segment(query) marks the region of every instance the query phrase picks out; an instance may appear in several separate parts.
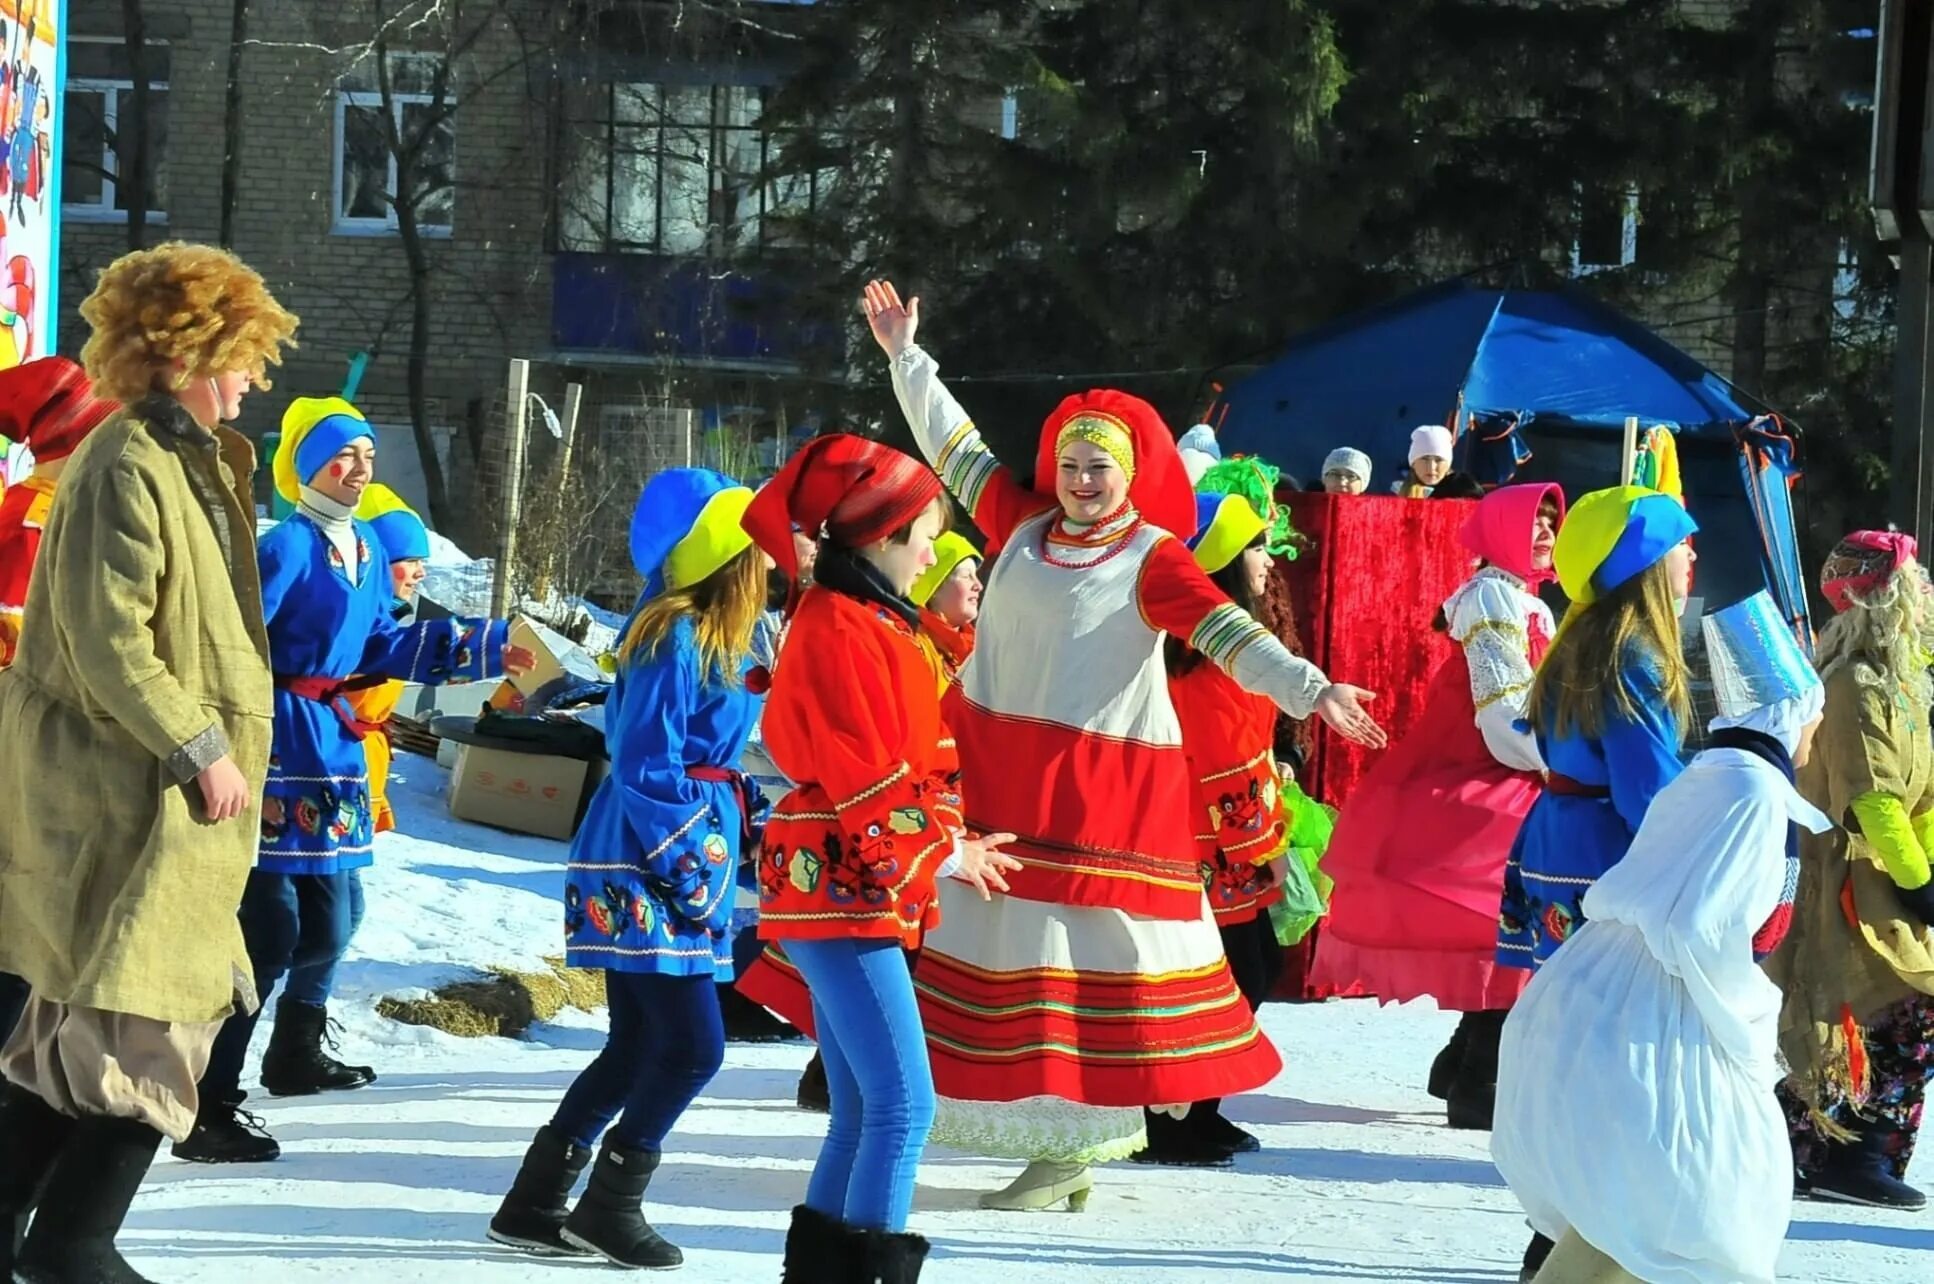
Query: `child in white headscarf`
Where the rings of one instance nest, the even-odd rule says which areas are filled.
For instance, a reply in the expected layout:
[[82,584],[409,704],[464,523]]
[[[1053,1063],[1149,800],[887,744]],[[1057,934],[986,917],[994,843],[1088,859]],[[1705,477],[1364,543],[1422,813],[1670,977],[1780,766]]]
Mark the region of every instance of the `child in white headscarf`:
[[1586,923],[1540,970],[1504,1025],[1492,1155],[1538,1231],[1559,1243],[1534,1279],[1579,1284],[1666,1280],[1695,1284],[1770,1284],[1790,1218],[1793,1176],[1785,1124],[1772,1090],[1782,1077],[1777,1054],[1781,992],[1758,967],[1790,926],[1799,866],[1796,826],[1819,833],[1832,826],[1792,785],[1795,765],[1806,762],[1824,709],[1823,688],[1769,597],[1764,593],[1703,620],[1718,706],[1711,746],[1656,796],[1628,852],[1585,896]]

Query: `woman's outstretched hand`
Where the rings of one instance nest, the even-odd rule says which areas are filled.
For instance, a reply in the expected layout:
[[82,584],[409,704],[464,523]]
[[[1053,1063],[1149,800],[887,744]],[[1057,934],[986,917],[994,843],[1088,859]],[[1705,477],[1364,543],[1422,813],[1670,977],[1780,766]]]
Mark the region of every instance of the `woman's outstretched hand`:
[[914,343],[919,323],[919,300],[917,296],[903,305],[895,286],[889,281],[875,280],[867,284],[862,300],[862,308],[874,338],[889,358],[894,359]]
[[1016,841],[1016,835],[1009,833],[996,833],[974,837],[963,836],[960,843],[962,862],[954,877],[973,885],[984,900],[991,900],[993,891],[1008,892],[1010,888],[1002,875],[1024,869],[1022,861],[1001,850],[1006,844]]
[[1371,748],[1384,748],[1388,740],[1387,734],[1363,706],[1376,698],[1374,694],[1346,684],[1333,684],[1324,690],[1316,702],[1315,713],[1347,740]]

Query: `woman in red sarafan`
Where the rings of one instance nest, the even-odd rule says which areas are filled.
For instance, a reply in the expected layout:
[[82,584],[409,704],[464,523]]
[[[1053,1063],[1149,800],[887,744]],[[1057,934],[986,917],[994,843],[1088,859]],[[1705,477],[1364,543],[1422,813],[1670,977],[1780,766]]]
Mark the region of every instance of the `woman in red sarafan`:
[[1434,625],[1459,645],[1432,680],[1433,694],[1418,725],[1362,780],[1339,814],[1324,868],[1336,882],[1312,980],[1342,990],[1357,984],[1389,1004],[1424,997],[1465,1015],[1429,1073],[1429,1090],[1447,1103],[1452,1127],[1487,1128],[1503,1018],[1530,978],[1527,973],[1495,964],[1496,922],[1506,863],[1520,824],[1542,791],[1543,759],[1523,716],[1534,670],[1555,630],[1550,610],[1536,597],[1536,586],[1553,577],[1551,554],[1565,499],[1556,486],[1531,484],[1501,488],[1481,502],[1461,532],[1462,542],[1483,564],[1448,600]]
[[775,766],[797,785],[771,812],[757,867],[763,936],[780,943],[811,991],[812,1015],[830,1088],[830,1124],[803,1205],[795,1209],[786,1249],[786,1278],[819,1278],[829,1263],[843,1259],[860,1268],[847,1278],[915,1280],[928,1249],[925,1239],[905,1233],[917,1167],[935,1113],[933,1079],[907,955],[939,917],[935,880],[957,874],[987,897],[1019,863],[997,851],[1008,835],[967,838],[952,780],[954,758],[943,731],[936,668],[917,638],[920,614],[906,593],[932,563],[943,515],[938,478],[912,458],[858,437],[834,435],[811,441],[756,497],[744,517],[745,530],[792,575],[794,527],[820,535],[814,586],[799,599],[763,715],[764,741]]

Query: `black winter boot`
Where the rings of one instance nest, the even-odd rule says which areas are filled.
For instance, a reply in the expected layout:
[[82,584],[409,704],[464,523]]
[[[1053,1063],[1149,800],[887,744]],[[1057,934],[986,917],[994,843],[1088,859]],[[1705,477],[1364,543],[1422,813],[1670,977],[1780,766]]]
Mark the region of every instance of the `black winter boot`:
[[1255,1153],[1261,1149],[1261,1142],[1257,1137],[1226,1118],[1220,1111],[1220,1099],[1197,1102],[1183,1122],[1209,1143],[1225,1148],[1233,1153]]
[[27,1230],[28,1219],[42,1188],[78,1121],[55,1110],[34,1093],[7,1082],[0,1086],[0,1137],[5,1139],[5,1149],[0,1154],[0,1284],[12,1284],[14,1260]]
[[560,1255],[585,1256],[587,1250],[566,1242],[561,1233],[568,1215],[570,1194],[592,1155],[591,1148],[579,1145],[548,1125],[540,1129],[531,1144],[511,1188],[489,1226],[488,1237],[497,1243],[546,1256]]
[[172,1156],[180,1161],[207,1164],[264,1163],[276,1161],[281,1155],[279,1144],[267,1132],[261,1118],[240,1108],[246,1094],[239,1094],[224,1101],[202,1101],[194,1128],[189,1137],[171,1147]]
[[1447,1101],[1447,1117],[1451,1129],[1489,1131],[1493,1124],[1499,1052],[1506,1010],[1468,1014],[1466,1041],[1458,1071],[1451,1085]]
[[313,1095],[321,1092],[356,1089],[375,1081],[376,1075],[371,1067],[345,1065],[322,1049],[328,1026],[327,1008],[292,1001],[285,997],[278,1004],[273,1032],[261,1066],[261,1082],[266,1092],[275,1097]]
[[919,1278],[923,1264],[930,1250],[929,1241],[915,1234],[860,1230],[858,1244],[858,1270],[844,1278],[856,1284],[914,1284]]
[[132,1269],[116,1250],[114,1241],[160,1144],[162,1134],[138,1120],[91,1116],[78,1121],[48,1180],[16,1264],[20,1278],[33,1284],[152,1284]]
[[824,1114],[830,1113],[830,1092],[823,1057],[817,1051],[800,1077],[796,1093],[796,1102],[799,1109],[810,1112]]
[[1145,1120],[1148,1142],[1147,1147],[1131,1157],[1134,1163],[1180,1167],[1229,1167],[1237,1150],[1228,1141],[1214,1139],[1199,1131],[1191,1121],[1199,1106],[1191,1108],[1190,1116],[1177,1120],[1166,1114],[1145,1110]]
[[781,1284],[843,1284],[853,1278],[859,1262],[859,1247],[865,1232],[854,1229],[842,1222],[802,1205],[793,1208],[792,1223],[787,1235]]
[[668,1269],[683,1264],[682,1251],[657,1233],[642,1214],[642,1200],[660,1160],[660,1152],[620,1148],[607,1141],[599,1152],[586,1190],[567,1216],[561,1233],[565,1243],[603,1256],[615,1265],[636,1269]]
[[1542,1269],[1556,1246],[1554,1241],[1535,1231],[1533,1238],[1528,1246],[1522,1261],[1518,1284],[1531,1284]]
[[1811,1199],[1904,1210],[1918,1210],[1926,1207],[1926,1195],[1895,1176],[1887,1148],[1894,1134],[1875,1124],[1849,1143],[1830,1143],[1825,1161],[1809,1174]]
[[1447,1101],[1459,1070],[1467,1043],[1471,1014],[1465,1012],[1454,1030],[1447,1045],[1437,1054],[1428,1072],[1427,1093],[1434,1098]]

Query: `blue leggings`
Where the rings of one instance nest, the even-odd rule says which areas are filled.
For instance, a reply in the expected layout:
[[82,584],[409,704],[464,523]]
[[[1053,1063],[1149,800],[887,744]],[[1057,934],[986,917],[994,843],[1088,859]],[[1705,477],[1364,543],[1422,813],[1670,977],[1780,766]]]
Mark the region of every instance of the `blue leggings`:
[[594,1146],[616,1118],[606,1140],[621,1149],[660,1151],[666,1136],[694,1099],[719,1071],[724,1058],[724,1029],[713,975],[684,976],[607,971],[609,1031],[604,1049],[570,1085],[550,1125],[579,1145]]
[[854,1227],[897,1233],[905,1229],[914,1198],[916,1173],[934,1118],[936,1102],[924,1035],[906,955],[896,940],[786,940],[785,950],[810,987],[820,1050],[827,1075],[831,1105],[829,1128],[806,1194],[807,1207]]

